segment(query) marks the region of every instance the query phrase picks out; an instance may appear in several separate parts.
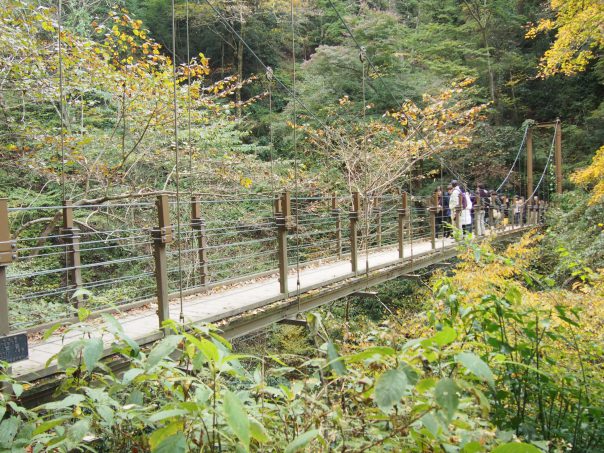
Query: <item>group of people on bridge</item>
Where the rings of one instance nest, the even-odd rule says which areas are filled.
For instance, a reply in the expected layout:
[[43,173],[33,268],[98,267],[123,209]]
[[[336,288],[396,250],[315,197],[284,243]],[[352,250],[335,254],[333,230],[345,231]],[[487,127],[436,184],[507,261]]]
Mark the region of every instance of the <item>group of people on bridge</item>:
[[[440,186],[435,189],[435,197],[438,201],[436,217],[436,233],[445,237],[452,237],[453,227],[459,228],[463,234],[473,233],[478,236],[484,236],[487,228],[496,228],[512,222],[516,225],[524,224],[533,220],[529,218],[530,212],[526,204],[531,201],[531,206],[538,206],[540,202],[536,195],[526,201],[524,197],[516,195],[512,197],[507,195],[501,195],[494,190],[487,190],[484,183],[478,183],[473,193],[456,180],[452,180],[444,192]],[[492,209],[492,215],[488,214]]]

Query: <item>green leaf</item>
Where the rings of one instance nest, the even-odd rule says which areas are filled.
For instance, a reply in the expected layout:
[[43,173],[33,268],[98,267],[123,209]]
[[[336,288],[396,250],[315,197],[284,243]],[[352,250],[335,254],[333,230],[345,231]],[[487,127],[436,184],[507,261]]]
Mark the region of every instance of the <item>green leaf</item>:
[[251,436],[255,439],[260,443],[264,443],[268,441],[270,437],[264,426],[258,421],[251,417],[249,418],[250,424],[250,430]]
[[103,342],[101,338],[94,338],[86,341],[83,351],[84,362],[88,371],[91,373],[102,356],[104,347]]
[[432,337],[432,340],[437,343],[441,347],[451,343],[457,338],[457,334],[456,330],[446,325],[443,329]]
[[33,431],[32,436],[36,436],[45,432],[59,425],[60,425],[68,419],[65,417],[60,417],[62,418],[57,418],[44,422],[37,426],[35,430]]
[[44,342],[45,341],[48,340],[53,333],[59,329],[63,325],[60,323],[56,323],[58,324],[55,324],[47,330],[44,334],[42,338]]
[[79,321],[83,323],[86,319],[87,320],[91,313],[91,311],[84,307],[80,307],[77,312]]
[[449,420],[452,418],[459,404],[459,399],[457,394],[458,388],[454,381],[451,379],[447,378],[445,379],[441,379],[437,384],[435,390],[435,397],[436,401],[444,410]]
[[148,369],[152,368],[157,365],[160,361],[168,356],[176,349],[178,345],[181,341],[183,337],[180,335],[169,335],[157,344],[150,352],[148,356],[147,361],[146,368]]
[[494,387],[494,376],[488,365],[478,356],[471,352],[463,352],[455,355],[455,361],[461,364],[469,371],[473,374],[480,379],[487,381],[491,387]]
[[144,373],[144,370],[137,368],[133,368],[124,373],[124,374],[122,378],[122,384],[127,385],[131,382],[138,376]]
[[347,371],[342,359],[338,353],[336,348],[332,341],[329,341],[327,345],[327,355],[329,362],[331,368],[337,376],[341,376],[345,375]]
[[0,446],[9,446],[12,442],[18,431],[19,425],[20,423],[18,418],[14,416],[4,420],[0,424]]
[[226,390],[223,396],[223,407],[225,418],[230,428],[246,447],[249,448],[250,438],[250,421],[243,405],[237,396],[233,392]]
[[[166,440],[172,436],[180,434],[183,428],[183,422],[174,422],[166,426],[156,430],[149,436],[149,444],[153,452],[155,453],[164,440]],[[166,453],[171,450],[162,450]]]
[[538,448],[532,445],[526,443],[520,442],[510,442],[512,443],[507,443],[499,446],[492,451],[492,453],[543,453]]
[[473,441],[464,445],[461,451],[463,453],[477,453],[483,451],[484,451],[484,447],[479,443],[481,442]]
[[182,453],[186,452],[186,437],[181,431],[175,434],[163,439],[152,451],[154,453]]
[[313,429],[302,434],[297,437],[290,443],[289,443],[285,449],[285,453],[293,453],[298,451],[303,448],[309,443],[317,437],[318,437],[320,433],[318,429]]
[[375,361],[379,359],[384,356],[390,356],[395,354],[395,350],[393,348],[380,346],[374,346],[366,349],[351,356],[346,359],[348,363],[354,363],[369,360]]
[[80,394],[70,394],[64,399],[59,401],[51,402],[41,405],[36,408],[38,410],[46,410],[50,411],[59,410],[74,406],[85,400],[85,396]]
[[60,351],[57,356],[57,362],[59,367],[65,369],[71,366],[77,366],[76,360],[80,352],[84,346],[84,340],[78,340],[73,342],[66,344]]
[[217,363],[220,357],[220,354],[217,346],[212,342],[208,340],[203,338],[199,339],[187,333],[184,334],[186,339],[196,346],[199,350],[207,359],[213,363]]
[[82,440],[90,430],[90,421],[87,419],[83,419],[78,421],[69,428],[67,434],[69,439],[73,441],[74,443],[78,443],[82,441]]
[[[19,398],[23,392],[24,388],[23,385],[17,383],[13,383],[12,385],[12,389],[14,394],[17,398]],[[1,416],[0,419],[1,421]]]
[[149,417],[148,421],[152,423],[170,418],[177,417],[188,414],[188,411],[180,409],[172,409],[170,410],[166,410],[154,413]]
[[511,304],[520,304],[520,303],[522,299],[522,295],[520,291],[517,287],[513,286],[506,291],[504,298]]
[[407,377],[404,371],[396,369],[394,370],[389,370],[382,374],[376,381],[374,393],[375,402],[382,411],[387,414],[396,403],[398,403],[404,394],[407,384]]

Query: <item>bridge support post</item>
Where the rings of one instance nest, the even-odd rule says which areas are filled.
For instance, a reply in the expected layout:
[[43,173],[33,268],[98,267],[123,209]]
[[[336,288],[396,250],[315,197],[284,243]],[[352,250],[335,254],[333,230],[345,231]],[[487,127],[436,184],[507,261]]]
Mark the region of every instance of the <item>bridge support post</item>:
[[169,204],[167,195],[159,195],[156,202],[158,217],[158,227],[152,230],[152,236],[154,244],[155,275],[156,281],[156,290],[158,307],[157,311],[160,328],[165,320],[170,319],[168,293],[169,295],[169,287],[167,267],[166,245],[173,241],[172,226],[169,222]]
[[0,199],[0,336],[8,335],[10,331],[8,296],[8,291],[6,274],[8,265],[13,262],[14,247],[11,241],[8,214],[8,204],[7,199]]
[[79,308],[83,300],[82,296],[73,297],[73,294],[82,288],[81,264],[80,243],[79,229],[74,227],[72,200],[63,200],[62,218],[63,222],[61,232],[65,246],[65,262],[67,283],[73,285],[74,291],[68,291],[69,301],[73,298],[73,303],[75,308]]
[[207,254],[207,238],[205,228],[205,222],[201,215],[201,208],[199,200],[196,196],[191,197],[191,225],[196,237],[198,250],[200,281],[201,286],[206,286],[209,282],[209,278]]
[[376,197],[376,239],[378,250],[381,250],[382,246],[382,208],[381,197]]
[[431,246],[432,250],[436,250],[436,216],[438,204],[438,195],[435,193],[432,198],[431,205],[429,209],[430,219],[430,228]]
[[281,197],[276,200],[275,207],[275,222],[277,226],[277,243],[278,253],[279,275],[280,293],[286,296],[288,295],[288,266],[287,243],[287,221],[289,194],[284,192]]
[[337,204],[337,194],[333,193],[331,200],[331,206],[332,210],[331,211],[332,215],[335,220],[335,230],[336,252],[339,259],[341,259],[342,255],[342,231],[340,211]]
[[357,274],[358,268],[358,223],[360,208],[360,199],[359,192],[352,192],[352,209],[349,214],[350,224],[350,234],[351,264],[352,272]]
[[511,198],[509,201],[508,218],[508,223],[510,227],[510,229],[513,229],[515,225],[515,213],[516,205],[515,200]]
[[398,209],[398,227],[397,231],[398,237],[398,245],[399,259],[404,259],[404,235],[405,225],[409,217],[407,193],[403,191],[401,199],[401,208]]
[[495,230],[495,221],[494,217],[495,217],[494,211],[496,203],[495,202],[495,197],[494,195],[490,195],[490,203],[488,215],[489,215],[489,228],[492,234]]
[[474,208],[474,228],[475,236],[478,237],[480,232],[481,232],[480,225],[480,219],[482,211],[482,202],[481,198],[479,194],[476,194],[475,202],[476,202],[475,206],[473,206]]

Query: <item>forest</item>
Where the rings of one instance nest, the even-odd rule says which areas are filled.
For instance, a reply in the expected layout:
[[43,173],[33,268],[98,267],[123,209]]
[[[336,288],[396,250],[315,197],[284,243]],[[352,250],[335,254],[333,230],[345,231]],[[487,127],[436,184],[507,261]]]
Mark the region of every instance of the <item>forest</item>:
[[[57,369],[39,379],[22,379],[0,354],[0,452],[320,452],[604,452],[604,5],[601,0],[275,0],[3,0],[0,12],[0,338],[23,334],[31,349],[57,338],[61,350],[48,352],[38,369]],[[281,294],[300,304],[300,272],[351,257],[355,276],[369,273],[369,254],[392,249],[402,259],[407,238],[413,259],[413,244],[455,249],[455,256],[298,314],[294,324],[276,323],[230,339],[222,322],[185,323],[183,300],[201,290],[211,293],[280,275]],[[161,338],[144,344],[121,321],[149,309],[162,323]],[[465,192],[454,209],[446,192],[450,183]],[[517,227],[516,236],[497,241],[496,235]],[[463,228],[456,209],[473,218]],[[44,399],[29,397],[51,387]]]

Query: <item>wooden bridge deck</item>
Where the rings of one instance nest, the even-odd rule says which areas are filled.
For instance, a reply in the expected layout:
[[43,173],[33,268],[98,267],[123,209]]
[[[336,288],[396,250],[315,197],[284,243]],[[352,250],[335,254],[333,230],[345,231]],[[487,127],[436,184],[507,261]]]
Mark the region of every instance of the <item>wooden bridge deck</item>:
[[[294,289],[287,297],[279,292],[278,273],[260,279],[239,283],[230,287],[218,287],[206,292],[185,297],[183,303],[183,312],[186,323],[218,322],[260,309],[290,298],[296,299],[296,271],[292,269],[289,275],[289,288]],[[425,261],[419,268],[448,259],[456,254],[456,247],[452,239],[438,239],[435,251],[428,240],[406,245],[403,260],[398,259],[398,250],[394,248],[370,251],[368,258],[370,272],[398,267],[408,272],[416,269],[405,265],[429,256],[431,260]],[[350,286],[350,279],[360,279],[365,276],[365,253],[359,253],[359,274],[352,273],[349,259],[316,264],[311,267],[302,268],[300,272],[300,291],[302,297],[337,284]],[[12,364],[12,372],[15,377],[30,381],[52,375],[58,371],[54,363],[47,364],[48,360],[66,344],[82,336],[79,332],[70,332],[64,335],[54,334],[46,340],[31,341],[29,359]],[[163,333],[158,328],[158,320],[156,312],[156,305],[152,304],[144,307],[116,315],[127,334],[141,345],[150,343],[162,337]],[[180,313],[180,302],[176,300],[171,303],[170,310],[171,319],[178,320]],[[226,337],[236,337],[262,326],[258,325],[228,332]],[[314,303],[313,307],[341,297],[346,293],[334,293],[330,298]],[[102,318],[89,321],[91,325],[98,326],[98,336],[102,335]],[[521,228],[500,233],[501,236],[515,235],[525,230]],[[103,339],[107,347],[106,352],[110,353],[111,337],[106,333]],[[372,284],[402,275],[391,273]],[[292,311],[279,313],[279,319],[292,315]],[[271,324],[277,317],[265,322],[264,325]],[[301,310],[313,308],[305,305]]]

